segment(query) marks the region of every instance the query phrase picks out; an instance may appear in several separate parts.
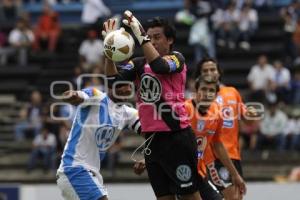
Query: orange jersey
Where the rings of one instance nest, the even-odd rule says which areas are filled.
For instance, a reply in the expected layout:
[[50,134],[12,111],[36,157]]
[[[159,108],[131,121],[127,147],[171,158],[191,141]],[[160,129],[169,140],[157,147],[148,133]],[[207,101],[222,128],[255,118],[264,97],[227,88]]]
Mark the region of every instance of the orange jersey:
[[204,178],[206,174],[206,163],[209,161],[213,161],[215,157],[211,157],[210,158],[211,154],[206,154],[206,150],[208,146],[209,146],[211,142],[221,142],[220,137],[222,129],[223,121],[219,114],[218,104],[215,102],[213,102],[207,111],[206,114],[202,115],[198,112],[197,106],[192,103],[194,102],[190,99],[185,101],[185,106],[190,120],[191,126],[195,134],[197,140],[198,148],[198,171]]
[[220,107],[221,112],[220,113],[223,120],[223,128],[221,137],[220,137],[222,142],[228,153],[231,159],[241,160],[240,154],[239,139],[239,121],[246,112],[246,108],[243,102],[239,92],[233,87],[226,87],[222,86],[219,91],[216,100]]

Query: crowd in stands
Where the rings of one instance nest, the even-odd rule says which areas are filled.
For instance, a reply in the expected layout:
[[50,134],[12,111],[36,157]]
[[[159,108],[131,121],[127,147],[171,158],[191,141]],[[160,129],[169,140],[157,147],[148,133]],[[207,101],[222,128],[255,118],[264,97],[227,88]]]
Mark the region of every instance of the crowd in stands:
[[[283,30],[285,34],[285,44],[286,52],[285,59],[269,62],[267,55],[260,55],[246,78],[249,84],[249,96],[244,100],[260,102],[265,105],[265,117],[255,123],[241,125],[241,143],[245,149],[260,150],[271,148],[281,151],[290,150],[300,150],[300,113],[286,112],[285,105],[296,106],[300,104],[300,69],[293,69],[293,73],[290,72],[291,67],[285,63],[300,63],[300,20],[298,16],[300,12],[300,3],[295,2],[281,9],[279,13],[284,22]],[[190,26],[189,45],[194,48],[194,64],[206,56],[217,58],[216,48],[226,48],[233,51],[237,49],[247,52],[251,49],[251,38],[258,29],[258,14],[260,6],[271,6],[271,1],[265,0],[250,1],[246,0],[240,0],[224,3],[227,1],[191,0],[184,0],[184,9],[178,12],[175,20],[179,23],[184,23]],[[50,0],[43,7],[43,11],[36,24],[31,24],[30,17],[22,10],[22,1],[16,0],[4,0],[0,8],[0,67],[7,64],[8,60],[13,56],[17,56],[17,65],[22,66],[28,65],[28,52],[40,52],[55,53],[58,45],[59,39],[63,32],[59,18],[59,14],[50,7],[57,3],[69,3],[73,0],[64,0],[60,1]],[[62,106],[51,111],[49,105],[51,101],[43,100],[40,91],[34,90],[27,104],[20,111],[19,121],[15,126],[15,139],[20,142],[29,137],[33,138],[32,151],[28,165],[29,172],[35,167],[38,156],[42,155],[44,159],[44,166],[51,170],[55,170],[57,158],[62,151],[70,130],[75,107],[69,106]],[[87,37],[81,42],[78,51],[78,64],[74,69],[72,83],[76,86],[81,75],[86,73],[97,74],[103,74],[103,41],[98,36],[99,23],[105,18],[114,14],[99,0],[88,0],[83,6],[82,22],[87,28],[83,29]],[[122,137],[109,151],[107,159],[103,161],[111,170],[111,175],[114,175],[114,167],[118,159],[118,153],[122,146]],[[103,91],[102,79],[94,77],[85,79],[80,87],[94,86]],[[187,84],[188,93],[193,91],[194,85],[192,79]],[[50,112],[61,118],[68,118],[68,120],[55,120],[50,117]],[[37,0],[29,0],[23,2],[28,3],[41,2]]]

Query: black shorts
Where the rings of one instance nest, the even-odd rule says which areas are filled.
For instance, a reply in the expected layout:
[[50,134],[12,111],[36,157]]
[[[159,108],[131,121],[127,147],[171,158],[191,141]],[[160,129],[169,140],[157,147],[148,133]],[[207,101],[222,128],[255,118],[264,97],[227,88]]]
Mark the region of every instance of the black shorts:
[[[230,174],[226,167],[222,164],[220,160],[215,160],[215,161],[207,165],[209,177],[210,181],[216,186],[219,191],[221,191],[228,187],[232,185],[232,182]],[[240,175],[242,178],[243,176],[242,168],[241,164],[241,161],[239,160],[232,159],[232,161],[236,169]]]
[[211,182],[209,184],[209,180],[204,180],[204,181],[201,185],[199,189],[199,190],[202,200],[222,200],[223,198],[222,196],[217,189]]
[[[182,130],[174,132],[166,132],[146,133],[146,138],[150,139],[146,145],[151,151],[150,155],[145,154],[145,161],[149,179],[155,194],[158,197],[169,195],[180,195],[191,194],[198,191],[199,186],[203,180],[197,171],[197,146],[195,136],[190,127]],[[150,137],[154,134],[152,141],[151,141]]]

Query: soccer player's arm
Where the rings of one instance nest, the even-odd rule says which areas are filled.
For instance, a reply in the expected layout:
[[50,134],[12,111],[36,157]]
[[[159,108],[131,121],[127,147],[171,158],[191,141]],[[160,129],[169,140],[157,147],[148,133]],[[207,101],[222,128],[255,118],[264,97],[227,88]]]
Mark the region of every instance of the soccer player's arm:
[[136,109],[130,107],[126,107],[126,116],[124,117],[126,117],[125,121],[126,119],[126,124],[129,129],[140,135],[141,133],[141,124],[139,119],[138,112]]
[[[138,115],[138,111],[136,109],[127,107],[127,112],[127,127],[135,132],[140,135],[142,135],[141,126]],[[144,172],[146,168],[145,161],[144,159],[143,159],[139,161],[135,161],[133,168],[135,174],[140,175]]]
[[[113,61],[110,60],[106,58],[106,73],[109,87],[112,88],[112,85],[118,82],[122,81],[129,81],[131,82],[135,80],[137,75],[137,68],[142,66],[140,66],[142,62],[140,58],[136,58],[124,63],[119,66],[121,68],[118,71]],[[112,65],[111,65],[112,63],[114,64]]]
[[223,120],[221,118],[218,122],[218,127],[216,133],[213,138],[211,145],[216,156],[222,163],[227,169],[231,175],[233,184],[237,186],[239,189],[241,194],[245,194],[246,192],[246,186],[244,181],[237,171],[230,158],[229,157],[228,153],[223,144],[220,138],[220,137],[222,133],[223,124]]
[[[148,62],[153,72],[157,74],[165,74],[180,73],[183,69],[185,64],[185,60],[182,54],[178,52],[172,52],[172,54],[168,55],[162,57],[158,56],[154,59]],[[148,60],[146,56],[145,56],[147,60]],[[150,43],[149,43],[149,44],[153,45]]]
[[76,91],[72,90],[67,91],[63,93],[63,101],[71,104],[76,106],[83,103],[96,103],[100,101],[98,100],[104,97],[103,93],[97,89],[92,87],[88,88]]

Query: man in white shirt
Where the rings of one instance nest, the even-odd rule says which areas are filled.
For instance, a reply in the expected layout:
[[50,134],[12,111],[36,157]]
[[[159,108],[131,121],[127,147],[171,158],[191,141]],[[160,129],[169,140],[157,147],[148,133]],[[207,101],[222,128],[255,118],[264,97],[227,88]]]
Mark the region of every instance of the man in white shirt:
[[28,171],[32,170],[35,166],[38,158],[40,155],[43,159],[44,170],[45,169],[49,169],[53,170],[55,169],[56,149],[56,145],[57,143],[55,135],[52,133],[50,133],[47,127],[43,127],[43,128],[40,134],[35,137],[33,143],[32,151],[28,165]]
[[80,46],[79,51],[81,66],[84,70],[86,72],[91,72],[93,67],[99,66],[103,66],[104,65],[103,60],[104,62],[103,51],[103,42],[99,39],[97,39],[97,35],[96,31],[92,30],[89,30],[87,36],[88,38],[83,41]]
[[[88,24],[91,25],[96,23],[99,18],[103,18],[108,16],[111,15],[111,12],[109,8],[104,4],[102,0],[84,0],[83,3],[83,9],[82,13],[81,20],[84,24]],[[98,26],[100,24],[99,22]]]
[[32,31],[28,28],[27,23],[24,19],[19,19],[15,28],[9,33],[9,37],[8,39],[9,43],[18,53],[18,57],[19,65],[23,66],[27,64],[27,52],[29,48],[30,48],[34,41],[34,35]]
[[270,146],[280,151],[284,150],[284,130],[286,127],[288,120],[288,118],[286,114],[282,111],[278,109],[278,107],[277,102],[273,102],[269,103],[269,108],[265,113],[264,119],[261,122],[259,130],[260,130],[260,134],[258,135],[257,146],[259,148],[265,147],[265,145]]
[[271,84],[274,76],[275,71],[272,65],[269,64],[266,56],[265,55],[261,55],[258,59],[258,63],[252,67],[249,73],[247,78],[251,92],[250,100],[254,101],[258,101],[261,102],[265,100],[265,96],[266,94],[270,89]]
[[114,89],[115,93],[113,94],[111,88],[107,94],[100,91],[95,88],[88,88],[81,91],[69,91],[65,93],[66,101],[78,106],[76,114],[61,160],[61,164],[57,171],[57,184],[62,192],[62,196],[68,200],[86,199],[93,200],[107,200],[107,190],[103,184],[103,180],[100,172],[100,160],[102,160],[106,150],[114,144],[121,130],[128,128],[140,134],[141,130],[137,110],[131,108],[121,103],[131,92],[130,86],[126,84],[120,85]]
[[281,61],[278,60],[274,62],[274,66],[275,72],[272,79],[273,84],[272,88],[273,90],[276,94],[279,100],[279,101],[283,101],[286,103],[288,103],[289,99],[290,85],[291,78],[290,71],[286,68],[283,65]]

